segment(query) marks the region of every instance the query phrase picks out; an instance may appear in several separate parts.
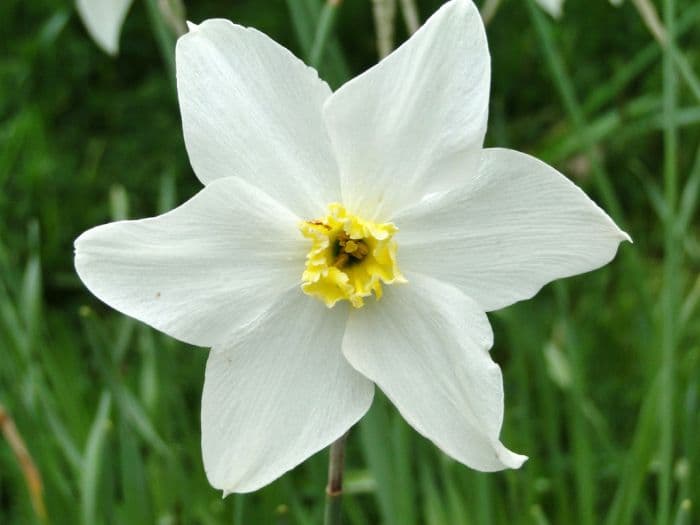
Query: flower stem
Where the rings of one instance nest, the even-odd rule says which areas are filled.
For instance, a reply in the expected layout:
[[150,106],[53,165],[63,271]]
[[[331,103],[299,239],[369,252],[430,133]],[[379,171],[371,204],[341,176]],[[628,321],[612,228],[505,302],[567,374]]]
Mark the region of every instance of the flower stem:
[[157,0],[146,0],[146,5],[150,21],[153,34],[161,54],[162,58],[172,82],[173,88],[175,85],[175,45],[177,37],[173,32],[171,28],[165,20],[159,4]]
[[664,0],[663,5],[663,17],[668,37],[663,48],[663,89],[662,94],[663,112],[664,168],[664,188],[666,208],[663,277],[663,287],[661,293],[661,364],[662,386],[659,399],[659,418],[660,430],[659,449],[660,469],[657,490],[657,524],[662,525],[670,522],[673,493],[673,472],[675,440],[674,430],[675,420],[674,412],[676,392],[675,381],[676,371],[678,302],[680,290],[679,272],[682,266],[682,247],[683,233],[678,231],[677,214],[678,188],[678,135],[676,117],[678,94],[676,65],[674,61],[675,7],[675,0]]
[[341,513],[342,493],[343,475],[345,451],[345,445],[347,437],[347,432],[330,446],[328,477],[328,483],[326,489],[326,501],[324,517],[324,525],[339,525],[341,522]]
[[681,52],[673,46],[669,44],[669,39],[673,39],[673,35],[668,35],[668,29],[660,19],[657,11],[651,0],[632,0],[633,4],[639,13],[644,23],[654,38],[659,44],[663,50],[669,53],[678,72],[685,82],[690,90],[697,99],[700,100],[700,80],[693,70],[692,66]]
[[407,31],[411,34],[415,33],[421,25],[417,7],[415,0],[401,0],[400,2],[402,14],[403,16]]
[[377,47],[379,58],[382,59],[391,53],[394,48],[394,43],[395,31],[394,22],[396,10],[396,0],[372,0],[373,12],[373,16],[375,24]]
[[309,62],[312,67],[319,69],[322,62],[325,50],[329,42],[335,22],[337,14],[343,0],[327,0],[321,11],[310,53]]

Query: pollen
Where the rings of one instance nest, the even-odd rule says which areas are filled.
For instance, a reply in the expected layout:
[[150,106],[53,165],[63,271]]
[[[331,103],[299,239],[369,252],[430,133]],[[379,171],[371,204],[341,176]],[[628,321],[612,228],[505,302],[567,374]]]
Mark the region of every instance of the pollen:
[[377,223],[366,221],[349,213],[341,204],[333,203],[329,205],[329,214],[323,219],[304,221],[299,226],[302,234],[312,242],[311,248],[306,258],[306,265],[302,277],[302,291],[321,300],[329,307],[333,307],[338,301],[347,300],[356,308],[364,306],[364,298],[374,294],[378,301],[382,295],[382,284],[405,283],[406,281],[399,271],[396,258],[397,246],[393,236],[399,229],[392,223]]

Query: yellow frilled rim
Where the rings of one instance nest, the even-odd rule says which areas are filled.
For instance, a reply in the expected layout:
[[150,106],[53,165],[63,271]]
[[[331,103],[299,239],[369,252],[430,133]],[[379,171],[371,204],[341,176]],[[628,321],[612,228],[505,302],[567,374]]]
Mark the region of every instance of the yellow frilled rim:
[[364,299],[373,293],[378,301],[382,295],[382,283],[387,284],[406,281],[399,271],[396,258],[397,246],[392,237],[399,229],[392,223],[373,223],[348,213],[340,203],[331,203],[329,207],[329,214],[324,218],[300,223],[300,229],[303,235],[313,242],[306,259],[306,265],[302,277],[302,291],[321,300],[329,307],[333,307],[338,301],[347,300],[356,308],[364,306]]

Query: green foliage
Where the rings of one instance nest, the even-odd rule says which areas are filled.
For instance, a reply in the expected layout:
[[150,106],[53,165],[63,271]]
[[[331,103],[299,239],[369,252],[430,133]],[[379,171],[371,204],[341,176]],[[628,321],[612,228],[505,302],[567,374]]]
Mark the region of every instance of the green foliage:
[[[407,426],[382,396],[350,435],[344,511],[346,523],[424,524],[690,524],[698,521],[700,474],[699,424],[700,332],[696,307],[700,294],[697,205],[700,182],[700,82],[700,7],[695,0],[663,0],[662,21],[675,35],[675,46],[660,46],[645,27],[631,1],[616,10],[605,1],[567,0],[564,19],[554,22],[530,1],[504,1],[487,31],[494,64],[489,143],[530,152],[559,167],[614,216],[635,239],[609,267],[546,287],[535,299],[490,315],[497,336],[493,356],[504,368],[506,392],[505,444],[532,457],[521,470],[484,475],[452,462]],[[317,524],[322,518],[327,455],[323,452],[260,492],[223,499],[206,482],[200,456],[199,404],[207,352],[180,344],[114,312],[93,298],[80,284],[72,268],[72,240],[84,230],[115,218],[150,216],[180,203],[199,189],[184,148],[163,27],[154,22],[153,2],[135,2],[125,25],[120,56],[110,60],[88,38],[70,3],[56,0],[4,0],[0,5],[0,332],[0,403],[15,422],[41,475],[47,519],[37,518],[22,469],[6,440],[0,440],[0,523],[164,524]],[[320,72],[334,87],[376,62],[370,1],[348,0],[331,13],[319,0],[206,2],[189,2],[189,18],[227,17],[263,30],[302,57],[319,63]],[[424,19],[440,1],[417,2]],[[397,18],[397,36],[406,38],[401,18]]]

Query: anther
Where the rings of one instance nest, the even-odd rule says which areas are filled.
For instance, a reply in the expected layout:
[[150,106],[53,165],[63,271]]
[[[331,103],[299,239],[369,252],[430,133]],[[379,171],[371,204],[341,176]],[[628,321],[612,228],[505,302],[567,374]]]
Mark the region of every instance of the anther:
[[354,257],[361,260],[369,253],[369,248],[364,241],[360,240],[355,243],[355,248],[350,252],[346,247],[346,251],[350,253]]
[[349,261],[350,257],[347,253],[343,252],[341,253],[340,253],[335,262],[334,265],[336,268],[341,269],[346,266]]
[[361,239],[350,239],[347,233],[343,231],[339,233],[337,238],[338,250],[338,254],[334,263],[334,266],[341,269],[348,265],[351,261],[350,257],[359,262],[365,258],[369,252],[369,248],[365,242]]

